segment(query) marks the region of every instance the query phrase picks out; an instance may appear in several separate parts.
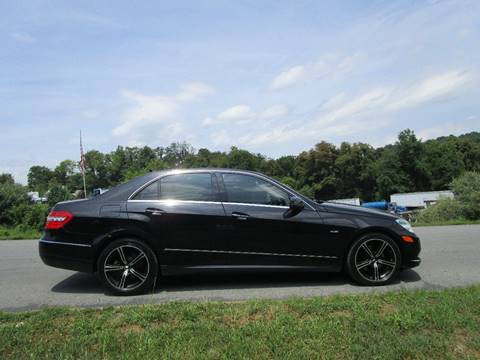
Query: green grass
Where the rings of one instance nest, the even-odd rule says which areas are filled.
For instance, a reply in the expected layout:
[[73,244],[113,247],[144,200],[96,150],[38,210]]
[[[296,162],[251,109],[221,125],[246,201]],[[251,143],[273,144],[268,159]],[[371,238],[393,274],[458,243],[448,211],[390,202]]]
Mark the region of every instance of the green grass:
[[480,224],[480,220],[476,220],[456,219],[451,219],[453,220],[434,222],[424,222],[420,221],[413,223],[414,228],[415,227],[432,226],[437,226],[458,225],[465,225]]
[[376,295],[352,295],[278,301],[254,301],[230,303],[218,302],[172,302],[164,304],[96,309],[53,308],[21,313],[0,313],[0,359],[46,359],[221,359],[310,359],[314,358],[339,359],[480,359],[480,286],[439,291],[421,291],[389,293]]
[[8,227],[0,226],[0,240],[6,240],[29,239],[37,239],[41,237],[41,232],[37,230],[20,227]]

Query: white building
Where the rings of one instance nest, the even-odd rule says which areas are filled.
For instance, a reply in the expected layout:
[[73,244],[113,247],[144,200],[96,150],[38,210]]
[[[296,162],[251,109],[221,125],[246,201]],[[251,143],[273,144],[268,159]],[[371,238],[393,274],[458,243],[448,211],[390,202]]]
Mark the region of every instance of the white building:
[[47,198],[45,197],[41,197],[39,196],[39,192],[28,192],[27,194],[30,198],[32,202],[39,203],[46,202],[47,200]]
[[412,193],[394,194],[390,196],[390,203],[396,203],[397,205],[409,208],[424,208],[428,206],[436,203],[439,199],[444,198],[449,198],[453,199],[454,195],[452,191],[447,190],[443,191],[417,192]]
[[330,200],[330,202],[338,203],[343,204],[360,206],[361,204],[360,199],[358,198],[349,198],[345,199],[340,199]]

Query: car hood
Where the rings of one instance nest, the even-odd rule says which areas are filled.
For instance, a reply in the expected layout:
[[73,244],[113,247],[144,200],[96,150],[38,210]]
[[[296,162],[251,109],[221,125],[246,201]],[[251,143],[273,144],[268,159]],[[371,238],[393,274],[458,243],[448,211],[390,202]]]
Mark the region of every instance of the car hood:
[[320,210],[339,213],[349,214],[363,216],[378,217],[385,218],[396,219],[399,217],[395,215],[383,210],[374,209],[370,209],[359,206],[342,204],[329,202],[324,202],[316,206]]

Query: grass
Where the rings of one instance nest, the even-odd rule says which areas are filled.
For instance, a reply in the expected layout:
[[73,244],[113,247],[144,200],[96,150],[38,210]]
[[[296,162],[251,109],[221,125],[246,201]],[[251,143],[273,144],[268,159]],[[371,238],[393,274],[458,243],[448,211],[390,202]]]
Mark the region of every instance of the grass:
[[480,359],[480,286],[437,291],[419,291],[364,295],[337,296],[279,301],[253,301],[232,303],[216,302],[171,302],[166,304],[91,309],[49,308],[42,310],[19,313],[0,313],[0,359],[40,358],[45,359],[168,359],[310,359],[314,358],[337,359]]
[[426,222],[418,221],[411,224],[415,227],[432,226],[438,226],[459,225],[465,225],[480,224],[480,220],[476,220],[456,219],[451,219],[453,220],[449,220],[434,222]]
[[29,239],[37,239],[41,237],[41,232],[35,229],[32,229],[20,227],[8,227],[0,226],[0,240],[6,240]]

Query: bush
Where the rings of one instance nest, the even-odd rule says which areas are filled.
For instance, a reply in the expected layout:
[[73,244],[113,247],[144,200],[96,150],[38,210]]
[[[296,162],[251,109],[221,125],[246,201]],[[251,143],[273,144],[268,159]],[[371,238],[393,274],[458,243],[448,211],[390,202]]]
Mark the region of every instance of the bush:
[[21,226],[24,228],[34,229],[39,231],[43,229],[45,219],[48,214],[49,208],[48,204],[21,204],[14,207],[9,210],[7,215],[9,220],[8,223],[12,225],[16,225]]
[[447,222],[453,220],[465,220],[464,215],[463,206],[458,200],[454,199],[445,198],[439,200],[437,204],[429,207],[419,212],[418,216],[416,218],[415,222],[427,224],[438,224]]
[[476,172],[465,172],[463,175],[453,180],[451,186],[457,200],[461,203],[463,208],[462,215],[469,220],[475,220],[480,219],[480,173]]
[[428,224],[446,223],[446,222],[470,220],[476,220],[480,219],[480,173],[476,172],[467,172],[452,181],[451,187],[455,195],[455,199],[440,199],[437,204],[433,206],[421,211],[417,217],[416,222]]
[[23,205],[27,205],[31,202],[27,194],[26,188],[20,185],[9,182],[4,183],[0,184],[0,224],[7,224],[12,225],[16,224],[12,220],[9,214],[11,209],[17,206]]

